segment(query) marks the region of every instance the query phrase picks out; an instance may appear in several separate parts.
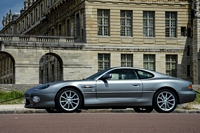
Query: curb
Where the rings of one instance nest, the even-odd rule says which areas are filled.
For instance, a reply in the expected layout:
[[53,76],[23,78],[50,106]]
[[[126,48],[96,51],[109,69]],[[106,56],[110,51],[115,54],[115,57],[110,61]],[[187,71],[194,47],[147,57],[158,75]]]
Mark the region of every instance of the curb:
[[[127,109],[95,109],[81,110],[80,114],[81,113],[136,113],[133,109],[129,108]],[[0,110],[0,114],[25,114],[40,113],[47,113],[46,110],[42,109],[13,109],[15,110],[11,109],[3,109],[5,110]],[[193,114],[191,113],[199,114],[200,112],[200,110],[187,110],[181,109],[177,109],[172,112],[173,113],[189,113]],[[154,109],[152,112],[153,113],[157,113]]]

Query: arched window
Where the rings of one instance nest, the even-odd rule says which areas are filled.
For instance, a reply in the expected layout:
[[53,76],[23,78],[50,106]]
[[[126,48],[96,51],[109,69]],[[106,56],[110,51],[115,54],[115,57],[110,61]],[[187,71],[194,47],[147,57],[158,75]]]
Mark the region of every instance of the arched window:
[[9,54],[5,52],[0,52],[0,69],[1,67],[0,72],[0,84],[14,84],[15,82],[15,62],[12,56]]
[[59,81],[63,80],[63,67],[62,69],[63,64],[62,59],[57,55],[52,53],[48,53],[44,55],[43,55],[40,60],[39,65],[40,65],[39,70],[39,83],[42,84],[50,82]]

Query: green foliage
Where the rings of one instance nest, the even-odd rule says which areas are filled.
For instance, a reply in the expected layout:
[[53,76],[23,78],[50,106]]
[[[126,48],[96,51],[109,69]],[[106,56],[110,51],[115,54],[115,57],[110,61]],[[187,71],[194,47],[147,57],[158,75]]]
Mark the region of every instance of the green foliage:
[[200,104],[200,96],[200,90],[198,90],[196,91],[199,92],[199,93],[196,94],[198,95],[197,96],[194,102],[196,104]]
[[21,104],[23,100],[23,96],[24,92],[22,91],[17,91],[13,90],[15,91],[0,91],[0,104]]

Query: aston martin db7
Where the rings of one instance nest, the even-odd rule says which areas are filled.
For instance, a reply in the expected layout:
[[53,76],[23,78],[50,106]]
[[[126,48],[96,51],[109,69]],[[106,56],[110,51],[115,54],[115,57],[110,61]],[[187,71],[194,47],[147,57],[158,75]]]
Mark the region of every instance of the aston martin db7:
[[133,108],[137,112],[143,112],[150,113],[154,108],[157,112],[164,113],[168,113],[174,111],[178,103],[179,104],[186,103],[194,101],[196,97],[196,93],[192,87],[192,82],[184,80],[157,72],[139,68],[125,67],[114,67],[99,72],[85,79],[81,80],[65,81],[53,82],[40,85],[27,90],[24,95],[25,103],[25,108],[47,109],[45,110],[50,113],[57,112],[76,112],[82,109],[92,109],[113,108],[118,109]]

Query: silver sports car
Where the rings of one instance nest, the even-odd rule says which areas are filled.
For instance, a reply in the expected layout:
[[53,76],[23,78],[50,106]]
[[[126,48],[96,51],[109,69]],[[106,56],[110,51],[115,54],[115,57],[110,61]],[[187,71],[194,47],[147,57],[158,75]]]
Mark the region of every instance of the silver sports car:
[[133,108],[137,112],[144,112],[149,113],[154,109],[158,112],[167,113],[171,112],[175,109],[177,104],[180,104],[194,101],[196,97],[196,92],[192,88],[192,83],[188,81],[169,76],[156,72],[144,69],[128,67],[116,67],[114,68],[110,68],[99,72],[85,79],[76,81],[66,81],[54,82],[41,85],[30,89],[26,91],[24,95],[25,101],[25,108],[29,108],[46,109],[48,113],[61,112],[76,112],[82,109],[89,109],[112,108],[118,109]]

